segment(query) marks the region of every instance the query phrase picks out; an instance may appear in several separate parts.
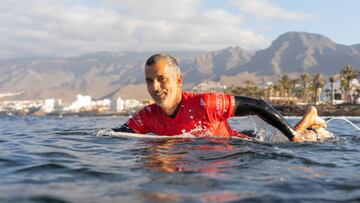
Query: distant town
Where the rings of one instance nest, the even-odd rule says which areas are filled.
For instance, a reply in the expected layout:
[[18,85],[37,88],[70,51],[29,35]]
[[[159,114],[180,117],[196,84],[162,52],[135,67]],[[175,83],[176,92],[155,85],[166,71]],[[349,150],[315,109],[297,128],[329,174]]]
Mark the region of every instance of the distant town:
[[[91,96],[78,94],[75,101],[71,103],[67,104],[62,103],[61,99],[57,99],[51,98],[43,100],[0,101],[0,115],[34,115],[38,116],[53,115],[82,115],[86,116],[99,115],[128,115],[132,114],[143,106],[151,103],[151,100],[147,101],[139,101],[134,99],[124,100],[119,97],[115,100],[106,99],[100,100],[92,100]],[[10,94],[9,92],[4,94],[0,94],[0,98]]]
[[[324,108],[329,110],[329,106],[344,105],[356,105],[360,104],[360,84],[358,79],[359,73],[350,64],[343,68],[339,74],[333,75],[326,80],[325,76],[319,73],[312,75],[305,73],[295,77],[285,74],[275,82],[269,82],[264,85],[255,84],[251,81],[245,80],[244,85],[235,87],[233,86],[229,87],[214,81],[204,81],[192,87],[189,91],[198,92],[207,92],[211,91],[218,92],[222,92],[230,94],[247,96],[262,99],[276,106],[289,106],[324,105],[328,106]],[[34,115],[39,116],[56,115],[60,116],[73,115],[95,116],[112,115],[131,115],[146,105],[153,103],[151,99],[140,101],[133,99],[123,99],[119,97],[115,99],[92,100],[91,96],[78,94],[74,102],[68,103],[62,103],[62,99],[52,98],[41,100],[6,100],[5,98],[20,94],[22,92],[8,92],[6,93],[0,93],[0,115]],[[353,112],[348,115],[358,115],[359,113]],[[341,109],[335,110],[331,114],[335,114],[335,111],[344,111]],[[356,109],[351,111],[359,111],[357,107],[353,107]]]
[[353,65],[347,64],[338,74],[330,75],[327,79],[323,74],[319,73],[314,74],[304,73],[299,75],[293,76],[285,74],[278,78],[277,82],[269,82],[264,85],[258,85],[249,80],[244,80],[244,85],[237,87],[231,87],[227,89],[228,92],[237,95],[241,95],[263,99],[272,104],[282,104],[305,105],[312,104],[310,105],[327,104],[331,105],[344,104],[360,104],[360,84],[358,79],[359,75],[359,71],[351,66]]

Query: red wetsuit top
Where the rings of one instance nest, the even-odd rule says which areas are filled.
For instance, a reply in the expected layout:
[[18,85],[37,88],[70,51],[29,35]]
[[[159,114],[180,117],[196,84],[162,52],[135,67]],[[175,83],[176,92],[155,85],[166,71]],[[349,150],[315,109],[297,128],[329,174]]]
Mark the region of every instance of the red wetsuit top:
[[149,105],[145,107],[128,120],[127,124],[134,132],[143,134],[148,133],[154,133],[158,135],[166,135],[170,136],[183,134],[186,133],[191,133],[192,135],[207,136],[247,136],[231,129],[227,121],[227,119],[233,116],[235,111],[235,101],[234,96],[217,93],[203,93],[199,94],[197,93],[183,92],[182,97],[178,111],[174,119],[165,114],[161,107],[155,104]]

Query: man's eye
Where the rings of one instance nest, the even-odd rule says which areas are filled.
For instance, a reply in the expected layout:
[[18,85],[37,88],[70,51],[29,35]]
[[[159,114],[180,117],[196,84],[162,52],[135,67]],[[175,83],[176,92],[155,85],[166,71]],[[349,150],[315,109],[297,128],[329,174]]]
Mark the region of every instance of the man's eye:
[[167,78],[162,78],[164,77],[158,79],[160,80],[158,81],[163,82],[167,80]]

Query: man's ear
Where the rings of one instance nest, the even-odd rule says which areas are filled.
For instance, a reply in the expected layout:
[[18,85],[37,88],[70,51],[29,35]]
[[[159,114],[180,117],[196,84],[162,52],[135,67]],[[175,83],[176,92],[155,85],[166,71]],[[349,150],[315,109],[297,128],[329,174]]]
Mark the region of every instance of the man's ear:
[[184,77],[180,74],[177,74],[177,75],[176,79],[179,86],[182,86],[183,78]]

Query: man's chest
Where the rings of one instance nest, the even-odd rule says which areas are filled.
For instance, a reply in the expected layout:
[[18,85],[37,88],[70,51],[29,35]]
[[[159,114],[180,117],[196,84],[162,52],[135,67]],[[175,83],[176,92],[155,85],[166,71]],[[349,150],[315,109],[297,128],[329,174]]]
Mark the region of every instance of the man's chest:
[[152,119],[152,126],[154,133],[164,135],[177,135],[187,133],[196,134],[201,131],[202,132],[207,129],[210,124],[206,110],[200,106],[195,109],[193,105],[191,108],[182,105],[179,110],[175,118],[171,118],[163,114],[159,115],[160,119]]

